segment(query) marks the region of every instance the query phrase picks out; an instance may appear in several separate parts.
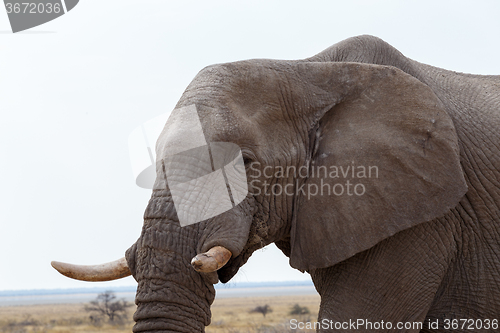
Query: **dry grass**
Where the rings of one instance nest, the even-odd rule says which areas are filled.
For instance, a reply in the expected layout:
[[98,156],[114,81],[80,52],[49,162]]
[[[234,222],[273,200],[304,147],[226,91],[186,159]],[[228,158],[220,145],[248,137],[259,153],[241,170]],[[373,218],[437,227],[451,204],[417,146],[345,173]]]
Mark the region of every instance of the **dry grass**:
[[[212,306],[212,324],[206,329],[206,333],[279,333],[292,332],[286,328],[291,317],[303,321],[316,320],[319,307],[319,295],[306,296],[253,297],[243,298],[229,298],[217,299]],[[89,320],[89,314],[83,310],[84,304],[58,304],[54,305],[43,305],[0,307],[0,332],[13,333],[84,333],[107,332],[112,333],[131,332],[133,324],[132,317],[135,307],[129,308],[128,315],[128,321],[118,325],[112,325],[105,323],[100,326],[96,326]],[[290,309],[296,303],[308,307],[311,312],[311,315],[295,316],[289,315]],[[274,310],[265,317],[259,313],[249,313],[251,309],[267,304]]]
[[22,306],[0,307],[0,332],[17,333],[71,333],[75,332],[84,333],[107,332],[111,333],[126,332],[130,332],[133,325],[131,318],[136,306],[129,308],[128,315],[129,321],[118,325],[112,325],[105,323],[99,325],[93,324],[89,318],[89,313],[84,310],[84,304],[75,304],[34,305],[28,306]]
[[[294,296],[260,297],[238,298],[217,299],[212,306],[212,323],[206,330],[207,333],[228,333],[267,332],[273,333],[290,332],[290,330],[284,330],[291,317],[301,321],[315,321],[318,315],[320,298],[318,294],[309,296]],[[310,311],[310,315],[296,316],[289,314],[291,307],[295,304],[308,307]],[[274,310],[265,316],[259,313],[249,313],[250,310],[267,304]]]

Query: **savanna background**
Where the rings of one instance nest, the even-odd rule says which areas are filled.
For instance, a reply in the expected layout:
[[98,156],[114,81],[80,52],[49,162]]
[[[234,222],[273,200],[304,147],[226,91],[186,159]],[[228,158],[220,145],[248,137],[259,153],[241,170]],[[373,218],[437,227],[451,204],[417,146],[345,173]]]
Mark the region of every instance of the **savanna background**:
[[[301,322],[316,321],[319,307],[319,295],[307,295],[305,296],[248,297],[216,299],[212,307],[212,324],[206,329],[206,333],[254,333],[314,332],[311,330],[290,330],[290,320],[295,319]],[[135,305],[126,308],[126,317],[112,320],[107,316],[99,316],[94,312],[87,312],[83,303],[70,304],[33,305],[4,307],[0,308],[0,332],[19,333],[70,333],[77,332],[81,333],[102,332],[118,333],[125,332],[131,332],[133,324],[132,316],[135,310]]]

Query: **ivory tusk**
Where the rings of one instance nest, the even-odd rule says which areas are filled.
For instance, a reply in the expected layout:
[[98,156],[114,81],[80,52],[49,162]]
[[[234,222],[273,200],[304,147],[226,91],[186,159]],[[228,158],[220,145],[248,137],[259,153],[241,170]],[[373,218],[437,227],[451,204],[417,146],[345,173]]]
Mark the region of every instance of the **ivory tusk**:
[[123,258],[110,262],[98,265],[77,265],[53,261],[51,263],[52,267],[56,269],[61,274],[73,279],[85,281],[111,281],[129,276],[131,273],[125,258]]
[[215,246],[208,251],[197,255],[192,259],[191,264],[196,271],[205,273],[214,272],[221,268],[228,262],[232,255],[232,253],[227,249],[221,246]]

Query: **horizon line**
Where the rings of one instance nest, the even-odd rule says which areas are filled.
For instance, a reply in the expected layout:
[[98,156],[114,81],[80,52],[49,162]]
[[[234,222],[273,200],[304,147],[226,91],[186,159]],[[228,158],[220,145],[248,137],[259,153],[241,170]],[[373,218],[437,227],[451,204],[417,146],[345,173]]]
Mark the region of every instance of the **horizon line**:
[[[20,289],[12,289],[0,290],[0,297],[28,296],[43,295],[65,294],[88,293],[95,293],[107,291],[118,292],[129,292],[136,291],[138,285],[132,285],[128,286],[119,286],[111,287],[113,286],[106,287],[102,286],[90,287],[52,288]],[[213,286],[217,289],[242,288],[247,287],[258,287],[298,286],[302,285],[303,286],[313,285],[312,280],[289,280],[285,281],[271,281],[249,282],[229,282],[225,284],[219,282]]]

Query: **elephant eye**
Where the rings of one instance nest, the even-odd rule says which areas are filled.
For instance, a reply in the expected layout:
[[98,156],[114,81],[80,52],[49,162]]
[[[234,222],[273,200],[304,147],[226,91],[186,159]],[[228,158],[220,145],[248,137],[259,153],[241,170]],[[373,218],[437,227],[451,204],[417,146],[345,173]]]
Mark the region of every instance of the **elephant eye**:
[[243,159],[245,166],[251,164],[252,162],[252,160],[251,159],[247,157],[243,157]]

